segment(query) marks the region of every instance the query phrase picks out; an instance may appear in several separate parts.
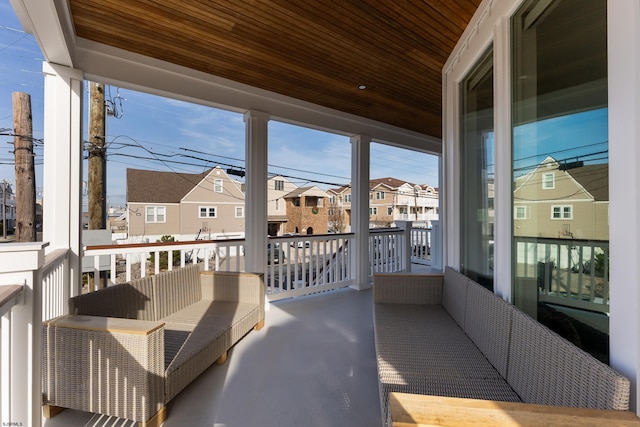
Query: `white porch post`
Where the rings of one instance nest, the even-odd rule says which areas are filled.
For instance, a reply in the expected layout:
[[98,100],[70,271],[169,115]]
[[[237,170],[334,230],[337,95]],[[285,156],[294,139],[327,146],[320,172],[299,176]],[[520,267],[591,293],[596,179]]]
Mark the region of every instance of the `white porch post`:
[[80,293],[81,281],[81,249],[82,171],[82,111],[83,71],[44,62],[43,69],[45,80],[44,103],[44,161],[43,228],[43,240],[50,243],[48,250],[63,248],[69,248],[69,276],[72,296]]
[[268,128],[269,114],[256,111],[247,111],[244,116],[246,135],[246,168],[245,217],[245,272],[266,273],[268,233],[267,222],[267,188],[268,136]]
[[412,260],[411,260],[413,251],[412,232],[412,221],[395,221],[397,227],[404,231],[403,242],[401,249],[401,262],[403,271],[407,272],[411,272],[412,266]]
[[635,413],[640,413],[640,300],[640,263],[640,193],[636,190],[640,179],[640,147],[640,124],[637,119],[640,115],[640,3],[636,0],[613,0],[607,2],[608,36],[609,141],[610,247],[610,365],[630,379],[632,384],[630,404]]
[[352,209],[351,222],[352,232],[355,232],[354,244],[351,261],[354,281],[353,288],[359,290],[370,288],[368,269],[369,270],[368,244],[369,236],[369,185],[370,151],[371,137],[363,135],[356,135],[350,138],[352,149],[352,165],[351,170],[352,180],[352,200],[351,205]]

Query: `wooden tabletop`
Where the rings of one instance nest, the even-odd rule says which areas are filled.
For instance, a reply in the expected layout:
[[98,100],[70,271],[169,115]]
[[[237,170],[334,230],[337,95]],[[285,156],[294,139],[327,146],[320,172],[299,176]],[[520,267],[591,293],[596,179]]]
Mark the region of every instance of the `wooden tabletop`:
[[77,315],[65,315],[60,317],[44,322],[47,326],[52,326],[106,332],[114,332],[134,334],[147,335],[164,326],[164,322],[136,320],[95,316]]
[[418,426],[536,426],[572,427],[577,426],[611,427],[616,426],[640,426],[640,419],[633,412],[576,408],[483,400],[457,398],[399,393],[390,393],[389,400],[392,422],[393,427]]

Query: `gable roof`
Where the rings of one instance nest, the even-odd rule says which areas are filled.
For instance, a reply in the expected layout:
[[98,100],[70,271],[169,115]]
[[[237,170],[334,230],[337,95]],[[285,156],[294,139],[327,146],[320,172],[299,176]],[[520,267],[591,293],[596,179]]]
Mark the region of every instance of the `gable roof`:
[[587,191],[592,195],[595,201],[609,201],[609,195],[608,170],[608,164],[596,164],[592,165],[587,165],[574,169],[570,169],[565,171],[574,179]]
[[[609,201],[608,172],[608,164],[596,164],[586,165],[572,169],[561,171],[570,177],[597,201]],[[561,164],[551,156],[547,156],[542,162],[535,167],[535,169],[528,173],[517,177],[515,181],[516,185],[515,193],[524,187],[528,181],[536,175],[545,171],[544,167],[552,167],[552,170],[558,170]]]
[[295,198],[303,196],[327,197],[328,195],[326,193],[316,186],[309,186],[307,187],[300,187],[292,191],[284,196],[284,198]]
[[386,178],[370,179],[370,190],[380,185],[384,185],[390,188],[396,189],[400,187],[405,184],[409,184],[410,186],[414,187],[415,185],[409,182],[400,180],[392,177],[384,177]]
[[207,176],[211,170],[198,174],[143,170],[127,168],[126,174],[127,202],[170,203],[179,203],[182,198]]

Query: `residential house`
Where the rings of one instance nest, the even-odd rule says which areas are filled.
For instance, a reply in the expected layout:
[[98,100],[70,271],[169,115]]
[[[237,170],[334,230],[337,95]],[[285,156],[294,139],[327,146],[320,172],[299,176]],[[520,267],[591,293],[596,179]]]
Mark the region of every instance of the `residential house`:
[[127,169],[127,193],[128,233],[130,242],[157,241],[164,235],[171,235],[177,240],[240,238],[244,236],[245,214],[244,195],[240,183],[230,178],[222,168],[216,167],[200,174],[192,174],[131,169]]
[[[438,219],[439,196],[436,188],[426,185],[418,185],[390,177],[371,179],[369,183],[369,223],[372,228],[395,226],[395,221],[412,221],[415,227],[431,228],[431,221]],[[330,195],[329,203],[331,207],[342,213],[346,218],[350,218],[351,206],[351,186],[347,185],[339,188],[327,190]]]
[[[536,165],[559,151],[598,145],[609,166],[609,286],[604,297],[608,326],[605,340],[609,364],[631,380],[631,408],[640,413],[640,224],[640,125],[640,3],[636,0],[479,0],[411,3],[411,7],[389,8],[389,1],[365,9],[357,2],[317,2],[311,10],[302,2],[284,2],[276,8],[247,7],[244,2],[209,3],[205,14],[200,7],[185,8],[175,0],[130,4],[126,9],[107,1],[20,0],[11,3],[26,31],[35,35],[46,61],[43,67],[45,93],[45,140],[44,171],[47,197],[44,233],[48,252],[69,253],[66,267],[72,292],[78,293],[81,250],[79,246],[82,142],[82,92],[85,77],[166,96],[243,112],[246,127],[247,207],[245,268],[249,271],[266,272],[267,216],[266,198],[268,125],[271,119],[350,136],[352,165],[350,218],[353,289],[369,289],[368,268],[370,150],[372,141],[440,155],[441,181],[442,264],[472,275],[478,273],[487,276],[487,286],[499,297],[518,305],[528,291],[535,305],[542,296],[535,282],[519,286],[515,265],[514,175],[519,160],[531,157]],[[13,399],[38,401],[35,393]],[[474,265],[491,266],[487,271],[473,272]],[[176,11],[181,11],[180,25],[174,25]],[[264,40],[277,40],[266,49]],[[582,317],[591,313],[577,308]],[[558,233],[552,221],[550,233]],[[486,215],[493,205],[494,217]]]
[[531,172],[517,177],[514,192],[514,237],[534,237],[558,239],[575,239],[605,241],[609,241],[609,209],[608,164],[577,165],[569,169],[561,163],[549,156]]
[[345,232],[349,232],[351,228],[351,193],[350,184],[336,188],[327,190],[328,198],[328,218],[330,231],[338,233]]
[[328,194],[316,186],[298,188],[284,196],[288,221],[285,225],[285,232],[296,234],[326,234],[328,231],[328,209],[327,204]]
[[277,236],[285,233],[285,226],[288,221],[287,210],[287,202],[285,198],[286,195],[297,189],[296,185],[292,183],[286,178],[279,175],[270,177],[267,182],[268,224],[268,232],[269,236]]

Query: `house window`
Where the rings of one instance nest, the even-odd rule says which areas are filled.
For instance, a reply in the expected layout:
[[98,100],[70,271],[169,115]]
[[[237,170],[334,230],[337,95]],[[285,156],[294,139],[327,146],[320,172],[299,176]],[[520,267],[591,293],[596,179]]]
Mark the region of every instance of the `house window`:
[[[566,301],[572,298],[571,279],[556,271],[572,266],[574,254],[591,251],[587,243],[575,242],[567,247],[549,250],[551,239],[579,234],[581,241],[595,240],[606,246],[609,238],[606,214],[608,199],[608,156],[593,156],[588,165],[580,164],[582,156],[608,151],[609,129],[608,99],[607,8],[609,0],[591,0],[586,8],[581,0],[525,0],[511,18],[511,104],[509,110],[512,123],[512,201],[514,205],[526,201],[544,210],[540,216],[532,212],[525,227],[513,226],[512,256],[513,290],[512,299],[519,308],[551,326],[558,317],[549,317],[548,302],[531,296],[531,274],[522,272],[532,271],[543,291],[567,289]],[[600,212],[595,203],[582,203],[576,207],[588,204],[591,220],[572,229],[564,225],[573,222],[573,198],[584,191],[595,190],[597,204],[604,208]],[[578,345],[605,361],[610,347],[606,344],[607,322],[603,322],[598,336],[583,333]],[[563,310],[562,327],[583,325],[583,315],[578,310]],[[554,175],[562,164],[573,159],[577,160],[565,174],[559,174],[557,187]],[[607,283],[606,265],[596,274],[594,270],[595,256],[591,255],[589,269]],[[598,298],[610,300],[606,284]],[[547,263],[557,270],[552,272],[545,268]],[[547,191],[561,186],[563,191]],[[535,256],[531,256],[531,248],[538,251]],[[583,213],[578,213],[576,219],[582,220]]]
[[275,190],[282,191],[284,190],[284,181],[280,180],[274,180]]
[[573,219],[572,210],[572,205],[558,205],[556,206],[552,206],[551,211],[551,218],[554,219],[569,219],[569,220]]
[[328,209],[328,216],[330,217],[334,215],[334,210],[332,209]]
[[493,290],[493,237],[490,233],[493,218],[488,215],[488,208],[492,190],[494,155],[494,111],[493,100],[494,94],[493,51],[491,46],[471,70],[460,84],[460,92],[462,104],[460,154],[461,183],[460,204],[460,272],[476,280],[482,285]]
[[244,216],[244,207],[240,206],[237,206],[235,209],[235,217],[238,218],[243,218]]
[[223,180],[221,179],[215,179],[214,182],[214,192],[218,193],[222,193],[223,191]]
[[387,215],[391,216],[393,213],[393,207],[388,207],[387,210]]
[[514,209],[514,219],[519,220],[523,220],[527,218],[527,207],[525,206],[515,206]]
[[384,200],[385,196],[385,193],[382,191],[377,191],[376,194],[376,200]]
[[300,200],[301,199],[297,198],[293,200],[293,205],[297,207],[300,207]]
[[146,206],[146,223],[162,223],[166,222],[166,207],[162,206]]
[[377,215],[378,213],[378,208],[376,207],[370,207],[369,210],[369,215],[372,216]]
[[348,194],[344,195],[344,202],[347,203],[351,203],[351,194]]
[[201,206],[199,209],[199,218],[216,218],[217,216],[217,209],[216,207],[206,206]]
[[329,203],[331,204],[335,204],[336,202],[336,196],[330,196],[329,199]]

